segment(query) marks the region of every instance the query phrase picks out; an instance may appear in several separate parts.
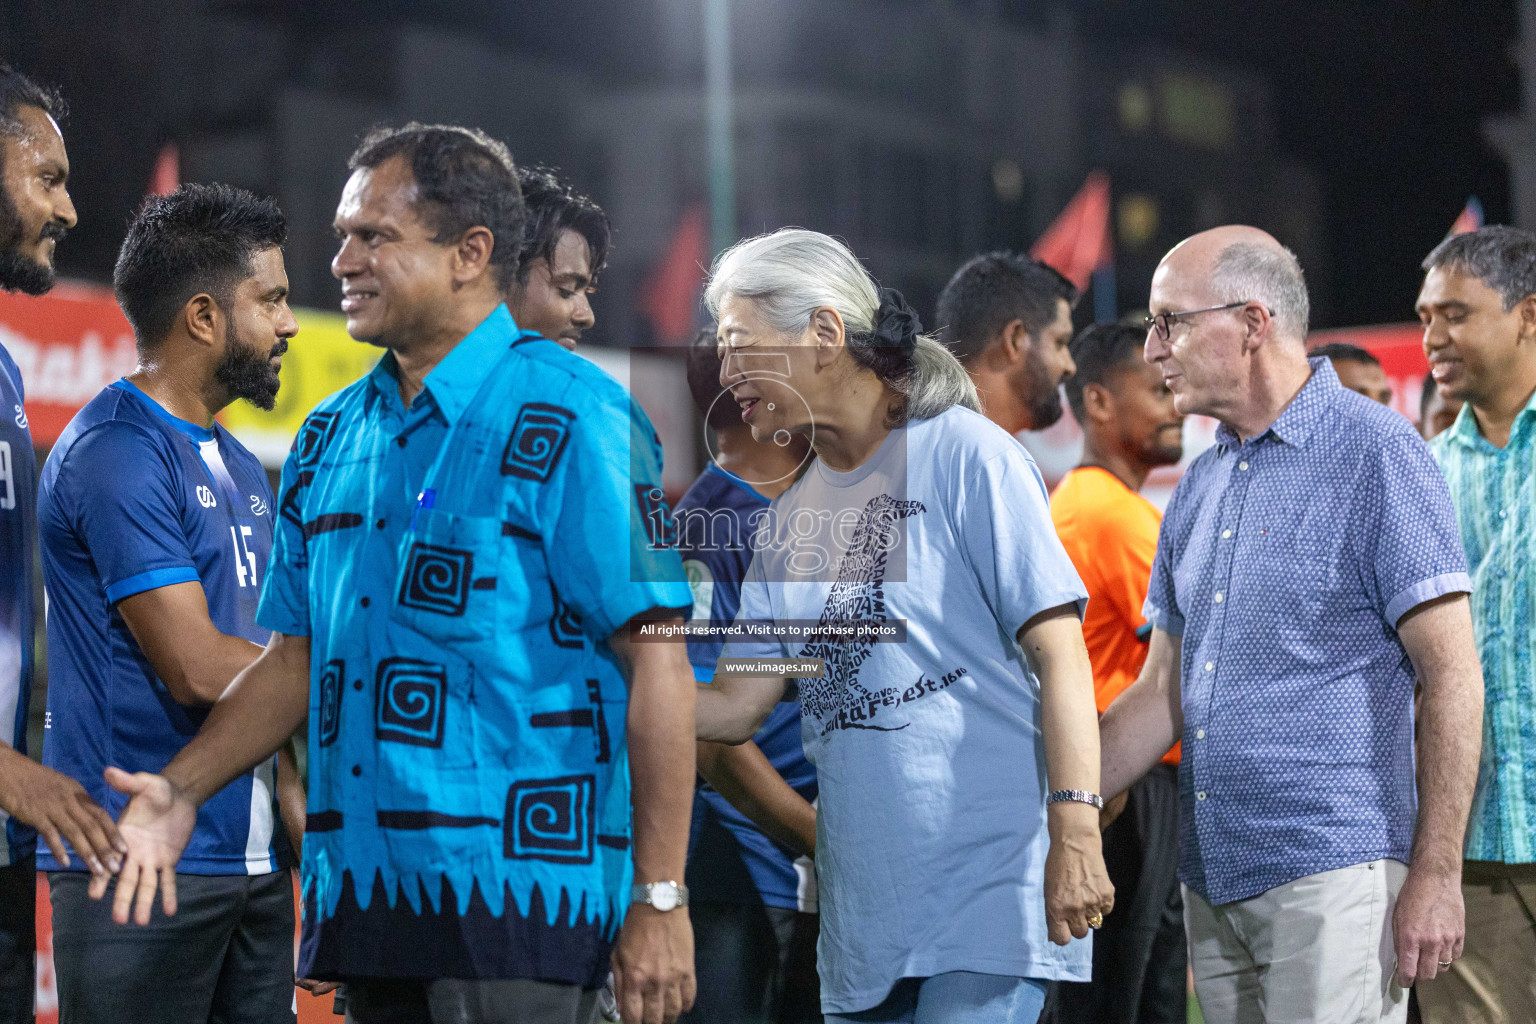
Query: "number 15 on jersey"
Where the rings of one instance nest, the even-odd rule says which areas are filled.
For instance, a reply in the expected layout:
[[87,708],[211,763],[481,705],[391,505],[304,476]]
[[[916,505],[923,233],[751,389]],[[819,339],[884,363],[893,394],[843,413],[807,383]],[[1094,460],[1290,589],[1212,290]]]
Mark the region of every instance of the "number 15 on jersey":
[[239,586],[243,588],[247,586],[257,587],[257,578],[256,558],[247,541],[254,535],[250,525],[230,525],[230,532],[235,554],[235,564]]

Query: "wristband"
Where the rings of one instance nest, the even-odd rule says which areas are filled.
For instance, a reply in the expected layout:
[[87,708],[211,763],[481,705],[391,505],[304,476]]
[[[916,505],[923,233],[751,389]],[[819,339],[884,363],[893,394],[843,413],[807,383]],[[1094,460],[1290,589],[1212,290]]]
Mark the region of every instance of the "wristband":
[[1090,805],[1099,810],[1103,810],[1103,798],[1097,794],[1082,790],[1065,789],[1051,792],[1047,798],[1047,804],[1062,802],[1076,802]]

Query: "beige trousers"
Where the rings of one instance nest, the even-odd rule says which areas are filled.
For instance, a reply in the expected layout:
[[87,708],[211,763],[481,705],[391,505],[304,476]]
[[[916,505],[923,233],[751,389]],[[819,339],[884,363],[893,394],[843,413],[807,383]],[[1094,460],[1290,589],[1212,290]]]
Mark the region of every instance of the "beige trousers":
[[1407,873],[1406,865],[1392,860],[1378,860],[1300,878],[1247,899],[1214,906],[1185,886],[1185,915],[1196,993],[1207,1024],[1401,1024],[1406,1018],[1407,992],[1393,981],[1395,962],[1391,920],[1396,899]]
[[1470,861],[1463,867],[1463,891],[1466,915],[1466,936],[1463,955],[1450,970],[1431,981],[1416,985],[1424,1024],[1529,1024],[1536,1021],[1536,865],[1510,865]]

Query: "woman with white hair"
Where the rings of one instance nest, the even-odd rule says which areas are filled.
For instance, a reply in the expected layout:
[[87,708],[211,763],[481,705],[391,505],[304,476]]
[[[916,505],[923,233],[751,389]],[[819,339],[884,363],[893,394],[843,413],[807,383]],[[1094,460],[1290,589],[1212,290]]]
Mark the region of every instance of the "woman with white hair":
[[[1098,833],[1098,735],[1090,671],[1079,625],[1086,594],[1053,530],[1041,475],[1023,446],[977,412],[977,394],[962,366],[921,328],[897,291],[879,288],[846,246],[823,234],[789,228],[740,243],[718,259],[705,297],[718,318],[722,376],[757,440],[783,444],[794,434],[807,436],[817,458],[775,503],[758,536],[727,658],[820,658],[823,675],[798,679],[804,747],[819,777],[820,965],[823,1009],[832,1021],[1007,1024],[1037,1020],[1049,979],[1087,980],[1092,956],[1084,937],[1113,906]],[[698,737],[742,743],[785,692],[784,677],[729,674],[723,663],[712,685],[699,688]]]

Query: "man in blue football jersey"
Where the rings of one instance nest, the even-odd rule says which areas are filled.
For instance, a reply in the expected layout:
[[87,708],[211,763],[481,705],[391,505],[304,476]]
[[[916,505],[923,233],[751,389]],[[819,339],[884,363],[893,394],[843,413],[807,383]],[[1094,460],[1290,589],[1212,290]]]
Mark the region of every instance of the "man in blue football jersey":
[[670,1021],[693,1001],[693,947],[682,881],[693,765],[693,681],[680,644],[636,642],[629,625],[654,618],[678,626],[691,603],[660,483],[661,445],[647,419],[615,380],[560,345],[516,326],[503,301],[517,265],[524,215],[513,160],[503,144],[468,128],[414,124],[371,131],[354,154],[334,223],[341,247],[332,262],[350,335],[387,350],[373,373],[321,403],[303,424],[285,467],[274,552],[257,619],[274,631],[267,649],[213,710],[200,734],[158,775],[111,772],[112,783],[135,796],[118,822],[129,847],[112,912],[146,922],[159,885],[167,913],[176,909],[175,873],[196,809],[240,769],[266,758],[308,713],[310,794],[304,857],[305,913],[299,972],[313,981],[347,983],[347,1017],[358,1024],[404,1021],[590,1022],[611,961],[626,1021]]
[[[705,781],[696,792],[686,880],[692,900],[697,953],[698,998],[685,1020],[699,1024],[807,1024],[821,1021],[816,955],[818,926],[814,867],[816,775],[802,751],[799,702],[782,702],[750,741],[737,746],[699,742],[698,768]],[[714,329],[701,332],[688,354],[687,378],[695,403],[714,434],[709,465],[680,501],[675,515],[680,549],[695,599],[693,621],[727,626],[736,620],[742,582],[752,559],[752,538],[771,500],[793,484],[809,455],[805,439],[795,436],[782,445],[756,443],[735,401],[719,382],[721,368]],[[700,682],[712,681],[723,642],[690,636],[688,657]]]
[[[36,460],[24,405],[24,388],[16,363],[0,344],[0,1024],[32,1021],[35,978],[35,845],[38,831],[60,859],[68,857],[64,842],[81,852],[92,871],[117,870],[116,828],[76,781],[42,766],[27,756],[27,734],[35,636],[34,584],[36,501]],[[77,221],[67,187],[68,159],[57,119],[64,115],[60,97],[0,63],[0,280],[0,289],[32,295],[47,293],[54,281],[53,257],[56,244]]]
[[[42,472],[38,507],[44,571],[50,598],[48,723],[44,743],[44,762],[77,780],[111,811],[127,803],[102,777],[108,765],[149,772],[163,767],[191,738],[237,673],[255,659],[269,634],[255,623],[257,603],[272,544],[274,504],[263,465],[213,419],[218,411],[240,397],[272,409],[281,357],[296,329],[283,262],[284,218],[274,203],[226,186],[190,185],[146,202],[129,228],[114,274],[117,296],[137,336],[140,368],[90,401],[63,431]],[[78,1024],[293,1020],[293,909],[287,843],[278,837],[278,760],[270,756],[220,789],[203,805],[178,870],[182,903],[178,917],[157,916],[147,931],[122,929],[86,890],[107,887],[49,854],[39,855],[39,868],[51,872],[55,961],[62,1018]],[[303,799],[290,785],[284,800]]]

